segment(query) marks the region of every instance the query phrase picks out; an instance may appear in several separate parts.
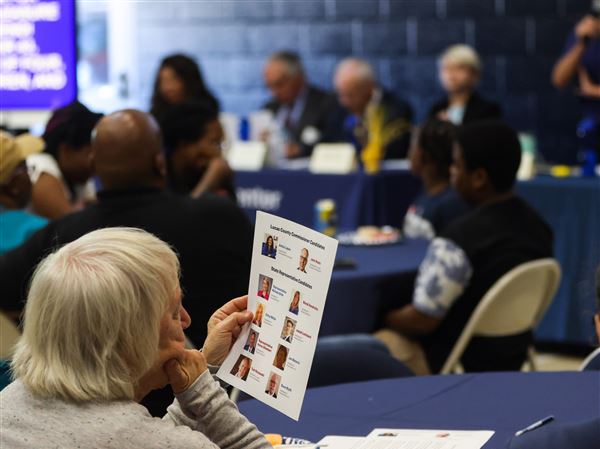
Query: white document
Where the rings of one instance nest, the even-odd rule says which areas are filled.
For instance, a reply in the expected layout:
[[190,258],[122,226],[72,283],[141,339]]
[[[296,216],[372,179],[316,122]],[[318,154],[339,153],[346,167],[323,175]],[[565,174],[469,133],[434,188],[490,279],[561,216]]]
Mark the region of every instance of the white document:
[[494,431],[465,431],[443,430],[399,429],[374,429],[366,439],[382,445],[365,446],[364,449],[417,449],[481,449],[493,435]]
[[229,164],[234,170],[249,171],[260,171],[264,167],[267,154],[267,148],[265,143],[257,141],[250,141],[246,142],[242,141],[238,141],[233,143],[228,153],[227,158]]
[[309,169],[311,173],[324,174],[347,174],[356,171],[357,166],[356,157],[356,151],[353,145],[345,143],[322,143],[315,146],[310,161]]
[[261,110],[252,112],[248,116],[249,128],[249,138],[253,141],[263,141],[264,136],[272,131],[273,127],[276,126],[274,114],[269,110]]
[[318,337],[319,330],[338,245],[336,240],[293,222],[262,212],[257,211],[250,278],[248,307],[254,314],[253,322],[246,325],[217,374],[220,379],[296,420],[299,418]]
[[317,448],[323,447],[329,449],[346,449],[358,447],[366,441],[366,437],[359,437],[337,436],[327,436],[320,441],[314,446]]
[[329,436],[321,440],[316,446],[325,446],[329,449],[481,449],[493,435],[494,431],[461,431],[439,430],[399,429],[375,429],[366,437]]

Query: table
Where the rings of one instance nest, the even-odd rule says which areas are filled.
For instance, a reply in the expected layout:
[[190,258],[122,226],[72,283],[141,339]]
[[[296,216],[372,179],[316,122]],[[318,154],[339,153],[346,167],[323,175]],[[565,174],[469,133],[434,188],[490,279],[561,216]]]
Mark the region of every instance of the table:
[[495,434],[483,449],[504,449],[515,431],[551,414],[555,415],[556,423],[567,423],[600,417],[600,372],[571,373],[494,373],[452,376],[432,376],[365,382],[312,389],[307,391],[299,423],[255,400],[244,401],[239,404],[241,412],[262,431],[309,439],[316,442],[328,434],[364,436],[376,427],[436,429],[495,430]]
[[422,240],[408,239],[400,243],[388,246],[370,247],[355,247],[340,245],[338,249],[338,259],[352,259],[357,265],[355,269],[334,270],[328,294],[319,336],[353,333],[369,333],[376,330],[376,324],[383,308],[389,308],[391,302],[407,300],[406,283],[411,287],[408,295],[412,294],[412,283],[409,278],[415,273],[424,257],[429,242]]
[[540,341],[562,342],[588,345],[595,344],[596,338],[592,323],[592,318],[595,311],[595,270],[600,264],[600,178],[575,178],[559,179],[548,177],[539,177],[531,181],[521,182],[517,185],[517,192],[533,206],[544,218],[554,231],[555,241],[555,256],[561,265],[563,272],[561,285],[555,298],[536,334],[536,339]]
[[[574,178],[560,179],[538,176],[535,180],[517,183],[517,193],[529,202],[553,228],[555,236],[555,254],[563,269],[563,279],[556,297],[535,337],[540,341],[589,345],[596,343],[591,321],[595,308],[594,270],[600,263],[600,178]],[[407,171],[388,169],[374,175],[359,173],[344,175],[315,175],[306,171],[270,170],[255,173],[237,172],[238,200],[253,219],[256,209],[272,212],[308,226],[313,226],[313,209],[316,201],[323,198],[333,198],[337,202],[341,229],[351,229],[363,224],[389,224],[400,226],[405,212],[420,190],[420,182]],[[370,294],[364,289],[360,289],[365,304],[369,303]],[[387,263],[385,258],[372,259],[374,264]],[[381,296],[382,292],[376,292],[374,296]]]
[[407,170],[384,170],[374,175],[370,175],[360,172],[344,175],[317,175],[304,170],[273,170],[254,172],[236,172],[236,191],[239,204],[248,214],[253,222],[257,209],[272,213],[310,227],[314,225],[314,206],[318,200],[328,198],[335,200],[338,211],[340,229],[354,229],[361,225],[391,225],[400,227],[406,211],[421,189],[421,182]]

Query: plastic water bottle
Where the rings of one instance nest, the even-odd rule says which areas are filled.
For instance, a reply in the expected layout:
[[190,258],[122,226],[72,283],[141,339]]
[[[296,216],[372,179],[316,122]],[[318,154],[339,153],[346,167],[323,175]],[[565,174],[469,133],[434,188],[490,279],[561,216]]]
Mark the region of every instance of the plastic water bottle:
[[323,199],[315,202],[314,213],[314,228],[315,230],[331,237],[335,236],[337,232],[337,215],[336,204],[333,199]]
[[248,141],[250,136],[250,125],[248,117],[244,116],[240,118],[239,133],[239,137],[241,141]]

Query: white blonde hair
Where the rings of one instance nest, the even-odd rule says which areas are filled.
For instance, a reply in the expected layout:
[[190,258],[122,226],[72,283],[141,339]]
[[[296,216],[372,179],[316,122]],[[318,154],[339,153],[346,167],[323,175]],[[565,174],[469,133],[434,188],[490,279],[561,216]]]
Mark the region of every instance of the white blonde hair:
[[475,50],[471,46],[463,44],[458,44],[450,47],[445,50],[439,59],[439,63],[450,63],[470,68],[477,73],[481,73],[482,68],[482,64],[479,56]]
[[351,76],[362,81],[376,82],[377,78],[373,67],[365,60],[358,58],[351,57],[342,60],[336,68],[335,77],[337,79],[344,76]]
[[152,366],[158,358],[160,321],[170,301],[179,290],[179,263],[176,255],[168,245],[153,235],[136,228],[106,228],[89,233],[55,251],[44,259],[36,269],[32,279],[25,308],[23,334],[17,345],[12,364],[13,374],[37,395],[77,401],[132,399],[137,382]]

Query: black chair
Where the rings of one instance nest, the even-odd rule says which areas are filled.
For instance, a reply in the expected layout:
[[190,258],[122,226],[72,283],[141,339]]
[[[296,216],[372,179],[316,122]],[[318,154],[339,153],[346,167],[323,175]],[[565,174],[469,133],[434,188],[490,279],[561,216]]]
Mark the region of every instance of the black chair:
[[309,388],[345,383],[382,379],[404,377],[409,377],[414,375],[409,368],[391,356],[387,348],[382,342],[367,334],[355,334],[319,338],[308,383]]

